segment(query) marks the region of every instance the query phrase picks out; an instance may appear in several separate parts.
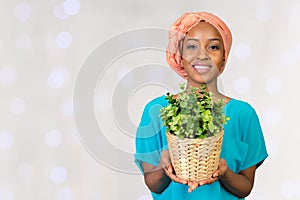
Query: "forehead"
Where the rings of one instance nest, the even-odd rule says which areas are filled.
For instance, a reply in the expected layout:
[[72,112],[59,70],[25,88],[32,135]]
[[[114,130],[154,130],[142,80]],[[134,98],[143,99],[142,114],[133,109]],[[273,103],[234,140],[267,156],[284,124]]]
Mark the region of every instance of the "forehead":
[[207,37],[211,37],[223,39],[222,38],[220,34],[216,28],[212,25],[205,22],[200,22],[197,24],[192,28],[188,31],[187,36],[190,37],[200,37],[205,35]]

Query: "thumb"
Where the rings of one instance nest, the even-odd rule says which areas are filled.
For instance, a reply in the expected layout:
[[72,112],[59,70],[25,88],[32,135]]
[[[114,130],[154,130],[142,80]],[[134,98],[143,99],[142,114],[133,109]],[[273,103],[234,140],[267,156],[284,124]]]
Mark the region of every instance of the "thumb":
[[170,165],[166,165],[168,166],[166,167],[169,173],[173,173],[173,168],[171,164],[168,164]]

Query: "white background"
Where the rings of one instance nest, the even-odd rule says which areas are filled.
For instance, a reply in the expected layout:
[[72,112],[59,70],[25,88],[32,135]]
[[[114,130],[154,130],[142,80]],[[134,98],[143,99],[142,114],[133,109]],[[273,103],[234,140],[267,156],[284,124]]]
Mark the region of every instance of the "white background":
[[[82,200],[118,199],[147,200],[151,198],[140,174],[122,173],[100,163],[85,149],[79,139],[74,118],[72,97],[76,78],[84,62],[95,48],[110,38],[123,32],[139,28],[152,27],[168,29],[175,20],[185,12],[194,11],[210,11],[221,17],[229,26],[232,31],[234,40],[228,63],[221,78],[224,91],[229,96],[249,102],[256,109],[261,121],[269,153],[269,157],[257,171],[256,180],[253,191],[248,199],[263,200],[267,199],[290,200],[300,199],[299,146],[299,96],[300,32],[299,24],[300,18],[300,2],[296,0],[256,0],[252,1],[240,0],[230,1],[192,0],[188,1],[170,0],[98,0],[1,0],[0,15],[0,200]],[[111,114],[111,99],[115,85],[127,72],[147,63],[158,63],[167,67],[164,52],[139,51],[123,57],[116,61],[106,73],[95,93],[95,111],[98,121],[111,144],[127,152],[134,153],[134,139],[121,133],[110,115],[103,115],[103,108]],[[132,93],[132,99],[124,99],[128,104],[128,113],[133,124],[138,124],[145,103],[154,97],[164,94],[167,88],[155,84],[145,86]],[[156,80],[159,75],[150,73],[145,75]],[[106,97],[99,95],[102,91],[107,91]],[[181,79],[175,75],[175,79],[181,84]],[[109,152],[102,152],[112,156]]]

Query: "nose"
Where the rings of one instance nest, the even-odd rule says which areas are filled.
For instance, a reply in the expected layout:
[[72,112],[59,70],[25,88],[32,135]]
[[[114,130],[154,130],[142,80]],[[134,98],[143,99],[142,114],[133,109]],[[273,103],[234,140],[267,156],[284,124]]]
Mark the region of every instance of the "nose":
[[201,47],[203,48],[199,48],[197,54],[197,59],[202,60],[207,60],[209,58],[208,53],[205,48]]

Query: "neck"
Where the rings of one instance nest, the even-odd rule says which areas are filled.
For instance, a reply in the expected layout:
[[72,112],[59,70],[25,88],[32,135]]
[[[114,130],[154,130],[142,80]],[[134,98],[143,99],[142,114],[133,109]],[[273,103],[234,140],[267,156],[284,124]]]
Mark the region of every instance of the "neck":
[[188,80],[187,81],[187,89],[191,87],[203,88],[201,87],[203,86],[201,85],[206,84],[207,88],[208,91],[213,94],[213,98],[216,99],[222,99],[226,101],[224,102],[228,102],[230,99],[230,98],[225,96],[224,94],[220,93],[220,92],[217,85],[217,81],[212,81],[208,83],[198,83],[192,82]]

